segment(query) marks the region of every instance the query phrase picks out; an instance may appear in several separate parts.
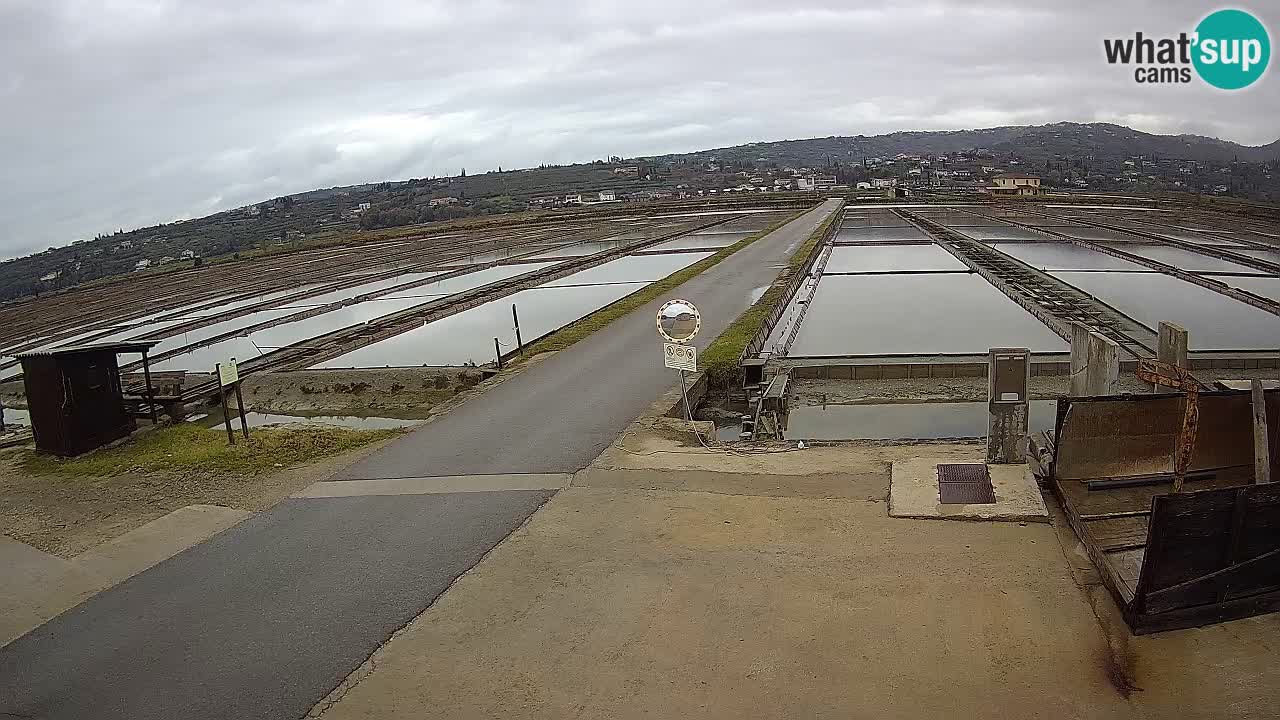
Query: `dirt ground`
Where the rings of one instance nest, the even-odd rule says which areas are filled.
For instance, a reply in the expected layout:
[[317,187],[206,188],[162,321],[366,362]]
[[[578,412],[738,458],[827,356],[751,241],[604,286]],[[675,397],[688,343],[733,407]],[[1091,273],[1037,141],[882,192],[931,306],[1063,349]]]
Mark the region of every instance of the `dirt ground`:
[[441,367],[437,368],[405,368],[297,371],[253,374],[246,379],[243,388],[246,403],[250,409],[261,412],[293,414],[377,415],[404,418],[426,418],[433,407],[478,384],[483,378],[478,368]]
[[377,445],[274,472],[251,474],[222,474],[199,471],[151,473],[129,473],[106,477],[70,477],[24,474],[18,467],[19,450],[0,451],[0,533],[37,548],[68,559],[179,508],[195,504],[217,505],[257,512],[317,481],[325,480]]
[[[473,367],[424,367],[420,368],[393,368],[296,371],[254,374],[245,378],[242,388],[247,410],[279,414],[383,416],[410,419],[424,418],[431,414],[432,408],[475,386],[484,379],[480,370]],[[26,407],[22,383],[10,382],[0,385],[0,398],[7,407]],[[187,385],[196,384],[210,377],[203,374],[187,374]]]
[[[991,718],[1270,718],[1280,702],[1280,674],[1272,660],[1280,634],[1280,614],[1144,638],[1112,637],[1098,618],[1110,596],[1090,600],[1090,587],[1078,578],[1079,553],[1056,525],[895,519],[886,516],[887,471],[841,473],[838,468],[879,466],[884,457],[858,448],[828,448],[827,489],[814,490],[806,475],[709,472],[721,459],[707,459],[700,471],[592,469],[580,476],[378,652],[317,710],[325,719],[414,717],[611,718],[670,717]],[[698,489],[651,489],[674,486],[697,474]],[[772,458],[789,470],[799,469],[791,455]]]

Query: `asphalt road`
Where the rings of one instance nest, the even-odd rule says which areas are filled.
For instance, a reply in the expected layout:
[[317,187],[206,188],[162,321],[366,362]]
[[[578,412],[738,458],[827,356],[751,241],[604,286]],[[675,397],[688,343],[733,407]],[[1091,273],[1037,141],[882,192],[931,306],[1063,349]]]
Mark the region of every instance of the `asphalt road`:
[[[290,499],[92,598],[0,649],[0,718],[192,719],[301,718],[395,632],[430,605],[444,590],[555,493],[549,489]],[[663,364],[653,316],[664,297],[567,350],[511,378],[360,463],[346,473],[345,480],[472,475],[573,472],[584,467],[677,379]],[[702,347],[750,304],[752,292],[771,283],[785,259],[838,204],[831,201],[734,255],[671,293],[697,303],[703,314]]]
[[289,500],[93,598],[0,649],[0,718],[175,720],[268,718],[277,720],[301,718],[394,632],[419,614],[458,577],[555,493],[551,491],[507,491]]
[[575,472],[585,467],[660,395],[678,383],[678,375],[663,366],[661,339],[656,330],[655,315],[662,303],[676,296],[694,302],[702,316],[702,328],[694,343],[701,350],[751,304],[753,291],[771,284],[785,260],[838,205],[838,201],[829,201],[735,254],[661,298],[619,320],[550,359],[540,363],[453,410],[446,415],[350,467],[342,477],[361,479],[531,472]]

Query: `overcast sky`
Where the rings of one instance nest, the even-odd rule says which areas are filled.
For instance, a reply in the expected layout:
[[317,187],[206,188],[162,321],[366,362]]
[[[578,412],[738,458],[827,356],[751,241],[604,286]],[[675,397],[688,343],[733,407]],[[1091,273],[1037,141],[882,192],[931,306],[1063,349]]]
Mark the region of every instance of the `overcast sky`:
[[[1216,3],[1160,2],[849,2],[653,0],[620,2],[345,0],[0,0],[0,258],[23,254],[107,231],[202,215],[316,187],[537,165],[702,149],[759,140],[1072,121],[1111,121],[1153,132],[1193,132],[1256,145],[1277,139],[1280,89],[1274,76],[1241,93],[1215,92],[1197,80],[1189,86],[1138,86],[1126,69],[1105,65],[1102,38],[1187,31]],[[1276,39],[1276,23],[1253,7]]]

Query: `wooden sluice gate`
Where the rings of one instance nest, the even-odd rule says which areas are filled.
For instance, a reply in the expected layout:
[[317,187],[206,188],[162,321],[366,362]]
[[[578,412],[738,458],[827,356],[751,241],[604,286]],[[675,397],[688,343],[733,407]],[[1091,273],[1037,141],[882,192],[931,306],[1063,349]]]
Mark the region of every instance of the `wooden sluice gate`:
[[[1120,607],[1129,626],[1137,634],[1197,626],[1280,610],[1280,482],[1280,456],[1276,452],[1280,415],[1280,390],[1264,390],[1256,390],[1060,398],[1054,435],[1050,441],[1049,482],[1076,533]],[[1188,402],[1198,403],[1198,418],[1190,435],[1186,432]]]

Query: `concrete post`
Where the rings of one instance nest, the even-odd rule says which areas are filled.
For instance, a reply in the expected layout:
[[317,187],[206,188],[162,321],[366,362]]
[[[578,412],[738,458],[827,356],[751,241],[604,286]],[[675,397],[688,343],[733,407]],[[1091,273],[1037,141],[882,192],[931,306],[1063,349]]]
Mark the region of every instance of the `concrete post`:
[[1029,431],[1029,402],[1030,352],[1025,348],[994,348],[989,351],[988,375],[989,381],[989,430],[987,438],[986,462],[993,464],[1018,464],[1026,461],[1027,443]]
[[[1188,330],[1176,324],[1167,322],[1160,322],[1158,329],[1157,359],[1161,361],[1180,368],[1189,369],[1188,346]],[[1160,386],[1152,386],[1156,392],[1173,391],[1173,389]]]
[[1119,370],[1118,345],[1100,333],[1090,333],[1087,364],[1085,372],[1086,384],[1086,394],[1090,396],[1115,394],[1118,390]]
[[1072,330],[1070,360],[1070,382],[1069,395],[1076,397],[1087,395],[1086,373],[1090,332],[1089,328],[1080,322],[1072,322]]

